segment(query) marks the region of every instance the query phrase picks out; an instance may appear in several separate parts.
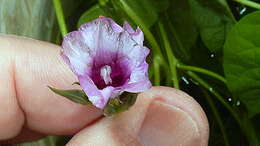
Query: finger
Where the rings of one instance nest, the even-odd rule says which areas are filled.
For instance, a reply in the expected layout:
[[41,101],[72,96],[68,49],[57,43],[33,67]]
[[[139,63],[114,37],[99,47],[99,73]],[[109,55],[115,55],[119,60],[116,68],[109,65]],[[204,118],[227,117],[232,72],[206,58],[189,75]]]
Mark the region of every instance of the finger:
[[59,47],[51,44],[29,39],[10,36],[0,36],[0,118],[0,140],[11,138],[19,134],[26,121],[26,127],[34,131],[51,134],[71,134],[76,132],[99,117],[100,117],[101,113],[100,111],[92,106],[83,106],[72,102],[55,94],[48,89],[47,84],[57,88],[66,89],[75,88],[71,84],[76,81],[76,78],[67,66],[63,62],[59,56]]
[[1,145],[2,143],[5,144],[15,144],[22,143],[30,141],[35,141],[44,137],[45,137],[45,135],[40,133],[36,132],[24,127],[19,134],[15,137],[14,138],[2,141],[1,140]]
[[86,128],[73,137],[67,146],[75,146],[73,145],[82,146],[86,145],[93,146],[100,146],[104,145],[109,146],[116,146],[131,145],[135,146],[142,145],[156,146],[160,145],[167,146],[207,146],[209,132],[207,119],[204,112],[196,101],[186,94],[176,89],[164,87],[154,87],[146,92],[145,92],[138,96],[136,104],[128,111],[109,118],[104,118],[102,119],[94,125]]

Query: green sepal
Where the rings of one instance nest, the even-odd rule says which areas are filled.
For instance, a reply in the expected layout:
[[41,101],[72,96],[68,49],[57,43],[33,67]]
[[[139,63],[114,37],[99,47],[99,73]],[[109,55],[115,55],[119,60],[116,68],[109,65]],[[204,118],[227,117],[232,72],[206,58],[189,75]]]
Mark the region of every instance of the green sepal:
[[128,110],[136,101],[137,95],[136,93],[123,92],[122,94],[117,97],[113,98],[110,98],[107,104],[103,110],[103,114],[106,116],[111,116],[118,113]]
[[62,90],[50,87],[49,85],[48,87],[49,89],[53,91],[53,92],[66,98],[76,103],[82,104],[84,105],[88,104],[92,104],[88,99],[88,98],[84,92],[84,91],[76,89],[70,90]]

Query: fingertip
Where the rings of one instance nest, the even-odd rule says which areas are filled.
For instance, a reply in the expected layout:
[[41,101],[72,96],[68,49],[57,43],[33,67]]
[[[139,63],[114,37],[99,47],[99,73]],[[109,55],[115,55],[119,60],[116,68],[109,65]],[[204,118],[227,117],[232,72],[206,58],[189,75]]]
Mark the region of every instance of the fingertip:
[[148,110],[146,116],[139,134],[140,136],[140,140],[149,145],[156,145],[174,145],[197,146],[207,146],[208,142],[209,132],[209,128],[207,118],[203,110],[199,104],[191,97],[185,93],[179,90],[167,87],[153,87],[150,91],[142,94],[142,96],[149,96],[155,98],[150,105]]

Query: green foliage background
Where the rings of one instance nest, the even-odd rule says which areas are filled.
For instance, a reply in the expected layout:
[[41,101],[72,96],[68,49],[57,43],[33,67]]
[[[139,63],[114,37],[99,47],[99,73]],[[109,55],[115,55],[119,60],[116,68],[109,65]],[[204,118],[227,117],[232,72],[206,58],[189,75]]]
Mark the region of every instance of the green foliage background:
[[[158,85],[169,86],[181,89],[191,95],[199,102],[206,112],[210,123],[210,138],[209,145],[214,146],[225,145],[248,146],[256,146],[260,145],[260,128],[259,126],[260,120],[260,14],[258,0],[253,1],[245,0],[127,0],[43,0],[39,1],[31,0],[0,0],[0,32],[3,33],[20,35],[60,44],[63,36],[68,32],[76,29],[82,24],[92,20],[101,15],[111,17],[120,24],[127,20],[134,27],[139,26],[143,31],[145,35],[145,44],[151,48],[151,54],[148,60],[150,66],[149,75],[154,85]],[[30,143],[21,144],[22,146],[35,145],[63,145],[70,139],[67,137],[50,136],[42,140]],[[55,18],[55,11],[57,15]]]

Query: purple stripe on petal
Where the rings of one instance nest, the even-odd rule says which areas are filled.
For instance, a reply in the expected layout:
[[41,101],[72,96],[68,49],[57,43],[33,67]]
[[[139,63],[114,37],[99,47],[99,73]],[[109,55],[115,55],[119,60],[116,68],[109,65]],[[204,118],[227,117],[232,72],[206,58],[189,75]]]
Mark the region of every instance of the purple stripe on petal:
[[102,16],[98,18],[102,20],[101,21],[109,24],[113,30],[114,32],[119,33],[124,31],[124,29],[114,21],[110,18],[105,17]]
[[134,67],[137,66],[144,61],[149,53],[149,49],[136,43],[129,34],[130,33],[122,32],[119,39],[120,43],[120,50],[117,52],[121,52],[122,55],[123,53],[123,57],[125,57],[129,58],[130,61],[132,66]]
[[125,21],[123,25],[123,28],[130,34],[134,34],[135,32],[135,31],[127,21]]

